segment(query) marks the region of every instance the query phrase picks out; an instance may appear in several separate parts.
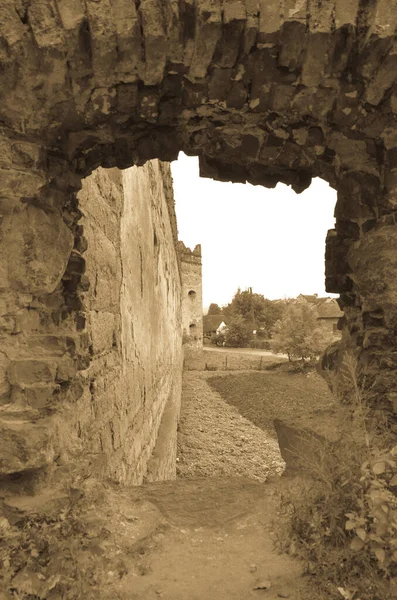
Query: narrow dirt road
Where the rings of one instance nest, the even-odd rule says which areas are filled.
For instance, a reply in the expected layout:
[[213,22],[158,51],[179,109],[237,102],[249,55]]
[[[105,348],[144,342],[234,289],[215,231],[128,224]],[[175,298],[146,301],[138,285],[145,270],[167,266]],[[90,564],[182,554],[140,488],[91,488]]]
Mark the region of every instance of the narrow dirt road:
[[250,598],[269,600],[284,598],[292,600],[318,600],[316,593],[309,586],[309,582],[302,577],[302,565],[296,560],[288,556],[278,554],[274,549],[270,526],[276,510],[273,485],[257,483],[241,478],[208,478],[200,480],[187,480],[146,486],[138,493],[155,505],[165,519],[156,533],[141,546],[141,564],[138,573],[129,573],[124,579],[122,589],[131,588],[132,595],[128,598],[150,600],[243,600]]
[[208,383],[208,379],[214,376],[214,373],[203,371],[184,372],[183,381],[183,398],[178,437],[178,457],[177,474],[182,478],[221,476],[234,476],[238,475],[264,482],[269,476],[283,473],[285,465],[280,454],[277,441],[240,414],[236,408],[228,404]]
[[207,385],[206,374],[186,373],[182,419],[185,478],[175,481],[147,484],[140,487],[125,488],[88,477],[69,489],[49,491],[45,496],[10,496],[4,499],[5,516],[0,522],[0,600],[157,600],[275,600],[283,597],[292,600],[322,600],[302,573],[302,564],[292,557],[280,554],[274,549],[273,524],[278,508],[278,476],[269,484],[266,479],[283,468],[274,440],[243,417]]
[[[277,478],[284,469],[277,442],[228,404],[208,384],[211,372],[184,372],[183,399],[178,438],[178,480],[174,482],[151,484],[136,490],[137,496],[151,503],[160,513],[164,520],[158,524],[156,533],[142,544],[139,572],[131,572],[124,580],[123,587],[131,585],[133,600],[245,600],[252,598],[267,600],[286,598],[293,600],[319,600],[317,592],[310,588],[309,583],[302,575],[302,566],[296,559],[275,552],[272,530],[278,511]],[[276,477],[276,483],[265,483],[271,476]]]

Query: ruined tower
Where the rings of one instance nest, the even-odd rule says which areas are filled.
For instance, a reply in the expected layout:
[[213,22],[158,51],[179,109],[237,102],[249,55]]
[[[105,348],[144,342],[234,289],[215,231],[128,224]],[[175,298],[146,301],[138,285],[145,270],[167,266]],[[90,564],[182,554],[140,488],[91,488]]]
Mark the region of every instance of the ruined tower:
[[182,321],[183,335],[186,342],[194,346],[201,347],[203,342],[202,303],[202,274],[201,245],[196,245],[193,251],[186,247],[182,241],[178,241],[178,250],[181,263],[182,293]]

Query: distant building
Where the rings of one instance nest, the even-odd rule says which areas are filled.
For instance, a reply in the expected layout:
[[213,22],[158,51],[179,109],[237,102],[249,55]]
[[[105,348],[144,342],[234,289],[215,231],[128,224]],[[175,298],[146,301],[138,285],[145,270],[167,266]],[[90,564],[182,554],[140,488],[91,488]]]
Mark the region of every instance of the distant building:
[[340,309],[336,299],[332,298],[326,298],[319,302],[317,306],[318,320],[326,324],[330,330],[332,330],[335,334],[338,330],[338,321],[345,314]]
[[318,321],[322,322],[327,325],[328,328],[335,333],[338,333],[338,322],[344,313],[340,309],[336,299],[328,297],[318,297],[318,294],[308,295],[300,294],[295,301],[300,302],[307,302],[313,309],[317,311]]
[[182,324],[184,337],[185,341],[194,346],[202,346],[203,340],[202,292],[202,271],[201,246],[197,244],[193,251],[186,247],[182,241],[179,241],[177,247],[181,265],[182,289]]
[[224,321],[224,315],[205,315],[203,318],[203,333],[204,337],[211,337],[211,335],[216,335],[220,333],[225,329],[226,329],[226,325]]

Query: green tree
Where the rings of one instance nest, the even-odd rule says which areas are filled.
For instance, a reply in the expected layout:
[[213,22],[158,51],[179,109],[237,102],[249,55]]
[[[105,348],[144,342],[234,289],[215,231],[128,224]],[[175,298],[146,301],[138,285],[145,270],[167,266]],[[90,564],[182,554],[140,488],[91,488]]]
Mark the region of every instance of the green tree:
[[231,317],[228,321],[228,326],[225,335],[225,345],[229,347],[247,347],[253,336],[253,332],[252,328],[241,316],[237,315],[238,316]]
[[222,314],[222,310],[220,306],[219,305],[215,303],[211,303],[208,309],[207,315],[217,315]]
[[231,302],[223,309],[223,313],[226,317],[233,318],[238,316],[242,318],[246,324],[250,326],[252,330],[257,330],[262,338],[269,339],[273,326],[281,317],[285,307],[280,303],[276,303],[266,298],[262,295],[248,291],[242,291],[238,289]]
[[317,312],[305,303],[287,305],[283,317],[274,325],[272,340],[272,347],[277,352],[282,352],[288,354],[289,359],[298,358],[303,361],[307,360],[311,360],[318,356],[324,351],[326,347],[334,341],[332,332],[323,324],[319,322]]

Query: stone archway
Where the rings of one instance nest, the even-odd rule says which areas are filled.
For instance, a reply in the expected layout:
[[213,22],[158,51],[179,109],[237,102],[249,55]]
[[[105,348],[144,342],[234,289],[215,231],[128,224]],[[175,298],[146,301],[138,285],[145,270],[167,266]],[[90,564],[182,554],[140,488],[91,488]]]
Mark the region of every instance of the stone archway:
[[[313,176],[320,176],[337,189],[336,227],[327,237],[326,274],[328,292],[338,292],[345,315],[344,342],[355,348],[373,400],[390,415],[394,414],[396,365],[395,338],[397,311],[395,273],[397,268],[396,191],[396,49],[394,41],[397,11],[389,0],[100,0],[1,1],[0,5],[1,237],[1,302],[30,318],[26,299],[40,298],[40,317],[52,334],[59,325],[63,340],[78,357],[78,368],[85,369],[90,355],[85,346],[81,294],[84,289],[84,236],[78,224],[80,214],[76,197],[82,179],[99,166],[124,168],[154,158],[173,161],[181,151],[199,156],[202,176],[274,187],[281,180],[300,192],[308,186]],[[5,344],[18,354],[14,322],[2,324]],[[52,399],[51,374],[42,373],[41,393]],[[58,309],[54,311],[54,291],[62,278],[69,283],[57,291]],[[5,393],[11,395],[19,375],[6,363],[14,377]],[[78,349],[64,332],[77,332]]]

